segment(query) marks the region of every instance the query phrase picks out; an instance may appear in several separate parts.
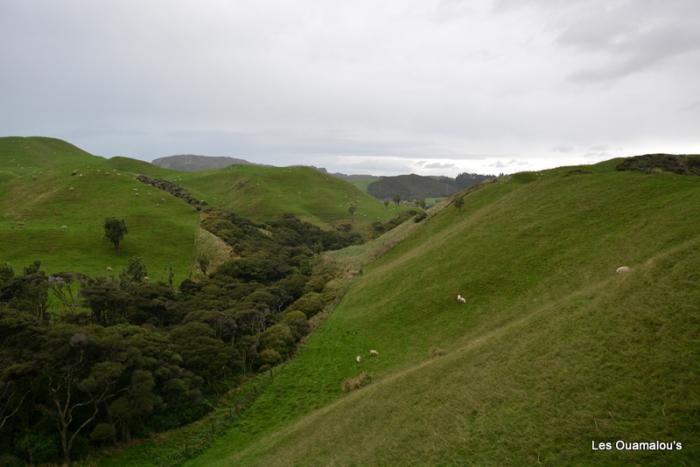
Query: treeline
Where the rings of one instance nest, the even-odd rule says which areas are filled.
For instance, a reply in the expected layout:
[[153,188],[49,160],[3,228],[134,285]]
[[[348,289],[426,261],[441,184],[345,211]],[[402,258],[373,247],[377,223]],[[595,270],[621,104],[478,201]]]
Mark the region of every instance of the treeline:
[[332,275],[317,265],[317,253],[361,242],[360,236],[350,231],[325,232],[290,215],[271,224],[256,224],[233,214],[209,212],[202,225],[226,241],[240,258],[229,261],[197,283],[189,278],[180,283],[149,281],[146,264],[134,257],[123,272],[107,277],[88,277],[78,274],[46,275],[38,262],[18,272],[7,265],[0,267],[0,449],[0,465],[68,461],[83,456],[96,446],[115,444],[191,422],[206,413],[216,395],[242,381],[245,376],[267,369],[291,357],[299,340],[309,331],[308,319],[322,310],[330,299],[324,287]]

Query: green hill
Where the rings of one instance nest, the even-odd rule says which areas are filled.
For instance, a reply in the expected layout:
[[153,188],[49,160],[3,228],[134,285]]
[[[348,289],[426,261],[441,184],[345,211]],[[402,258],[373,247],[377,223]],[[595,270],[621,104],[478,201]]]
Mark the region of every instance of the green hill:
[[[700,300],[700,178],[662,173],[618,172],[613,161],[590,167],[519,174],[467,190],[461,210],[451,205],[419,224],[410,223],[388,234],[407,237],[380,259],[368,263],[338,307],[288,364],[257,380],[266,388],[221,438],[187,465],[618,465],[631,462],[647,465],[690,465],[700,457],[700,356],[698,304]],[[591,441],[679,441],[684,449],[671,452],[592,452]],[[369,386],[344,396],[340,383],[366,370],[374,380]],[[339,257],[371,256],[372,244],[337,253]],[[632,267],[628,274],[615,273],[620,265]],[[459,292],[468,299],[465,305],[454,300]],[[378,349],[379,357],[369,358],[369,349]]]
[[[378,201],[347,182],[309,167],[276,167],[249,165],[234,165],[225,168],[203,172],[183,173],[172,180],[188,190],[196,197],[205,200],[211,205],[227,209],[257,221],[268,221],[289,212],[304,220],[324,228],[336,227],[344,223],[350,223],[358,231],[369,232],[371,223],[377,221],[385,221],[395,216],[404,209],[392,206],[386,207]],[[348,212],[351,205],[358,209],[353,216]]]
[[[106,159],[92,155],[64,141],[48,138],[0,137],[0,262],[7,262],[18,270],[35,260],[41,260],[47,272],[76,271],[91,274],[106,274],[106,268],[111,266],[116,273],[124,267],[130,256],[143,256],[153,278],[167,278],[167,269],[171,264],[178,280],[186,277],[192,267],[198,216],[195,210],[181,201],[136,181],[134,176],[145,168],[155,175],[164,176],[170,172],[142,162],[124,158]],[[123,244],[123,255],[116,256],[109,242],[104,239],[103,226],[104,218],[113,216],[126,219],[129,229]]]

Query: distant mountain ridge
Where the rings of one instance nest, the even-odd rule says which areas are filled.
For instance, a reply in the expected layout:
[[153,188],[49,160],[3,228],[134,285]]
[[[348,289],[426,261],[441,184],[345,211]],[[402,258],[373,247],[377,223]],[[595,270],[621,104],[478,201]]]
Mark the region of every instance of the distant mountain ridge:
[[185,172],[193,172],[227,167],[233,165],[256,165],[249,161],[242,159],[230,157],[195,155],[174,155],[155,159],[151,162],[157,166],[164,168]]
[[465,188],[479,183],[493,177],[488,175],[463,173],[454,178],[443,176],[423,176],[415,174],[403,175],[388,177],[382,177],[368,185],[367,190],[370,195],[380,199],[390,199],[398,195],[403,200],[411,200],[438,197],[447,197]]
[[328,172],[324,167],[312,167],[331,176],[348,181],[369,194],[379,199],[392,199],[397,195],[404,200],[410,200],[445,197],[449,196],[463,189],[493,177],[494,176],[469,173],[462,173],[454,178],[443,176],[424,176],[415,174],[391,176],[380,176],[365,174],[349,174]]

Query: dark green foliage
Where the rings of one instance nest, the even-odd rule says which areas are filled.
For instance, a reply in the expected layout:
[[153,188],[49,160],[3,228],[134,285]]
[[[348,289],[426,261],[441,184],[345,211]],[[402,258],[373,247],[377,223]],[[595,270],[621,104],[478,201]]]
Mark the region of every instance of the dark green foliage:
[[321,294],[317,292],[308,292],[293,303],[290,308],[294,310],[298,310],[304,313],[308,319],[323,310],[324,302]]
[[[204,225],[234,248],[238,258],[228,262],[212,273],[201,260],[198,266],[210,274],[197,283],[187,278],[176,291],[170,283],[148,281],[146,264],[140,257],[132,258],[119,277],[90,277],[79,275],[46,277],[39,261],[27,267],[19,277],[8,265],[0,268],[0,449],[23,462],[65,462],[88,453],[90,447],[116,444],[191,422],[210,410],[206,400],[229,388],[252,370],[265,370],[292,356],[297,342],[309,332],[308,318],[323,309],[324,302],[320,292],[332,277],[328,272],[314,273],[317,252],[340,248],[361,241],[351,229],[328,232],[289,216],[267,225],[256,224],[235,215],[210,211]],[[48,289],[53,291],[68,313],[51,317],[48,312]],[[72,281],[80,281],[79,295],[69,295]]]
[[121,242],[124,236],[128,231],[127,225],[125,219],[107,218],[104,224],[105,236],[114,246],[117,253],[119,253],[121,246]]
[[459,196],[461,197],[456,198],[454,202],[454,206],[459,209],[461,209],[462,208],[464,204],[464,200],[463,197]]
[[134,257],[130,258],[126,269],[122,272],[120,276],[122,280],[137,283],[143,282],[147,278],[148,274],[147,269],[141,257]]
[[639,171],[647,173],[655,171],[665,171],[683,175],[693,175],[700,176],[700,155],[685,155],[663,154],[649,154],[626,158],[620,163],[615,168],[620,171]]

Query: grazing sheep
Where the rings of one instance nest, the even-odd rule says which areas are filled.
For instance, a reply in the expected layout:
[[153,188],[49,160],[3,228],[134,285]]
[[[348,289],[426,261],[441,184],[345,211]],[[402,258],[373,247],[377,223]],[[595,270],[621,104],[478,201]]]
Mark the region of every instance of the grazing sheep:
[[625,273],[627,273],[631,271],[631,268],[627,266],[621,266],[616,269],[616,273],[620,274]]
[[105,269],[110,272],[114,269],[113,268],[109,266]]
[[359,356],[356,356],[356,363],[360,363],[361,361],[361,356],[357,355]]
[[458,294],[457,297],[457,301],[463,304],[467,303],[466,302],[466,299],[460,294]]
[[373,349],[369,351],[370,356],[373,357],[377,357],[379,356],[379,352]]

